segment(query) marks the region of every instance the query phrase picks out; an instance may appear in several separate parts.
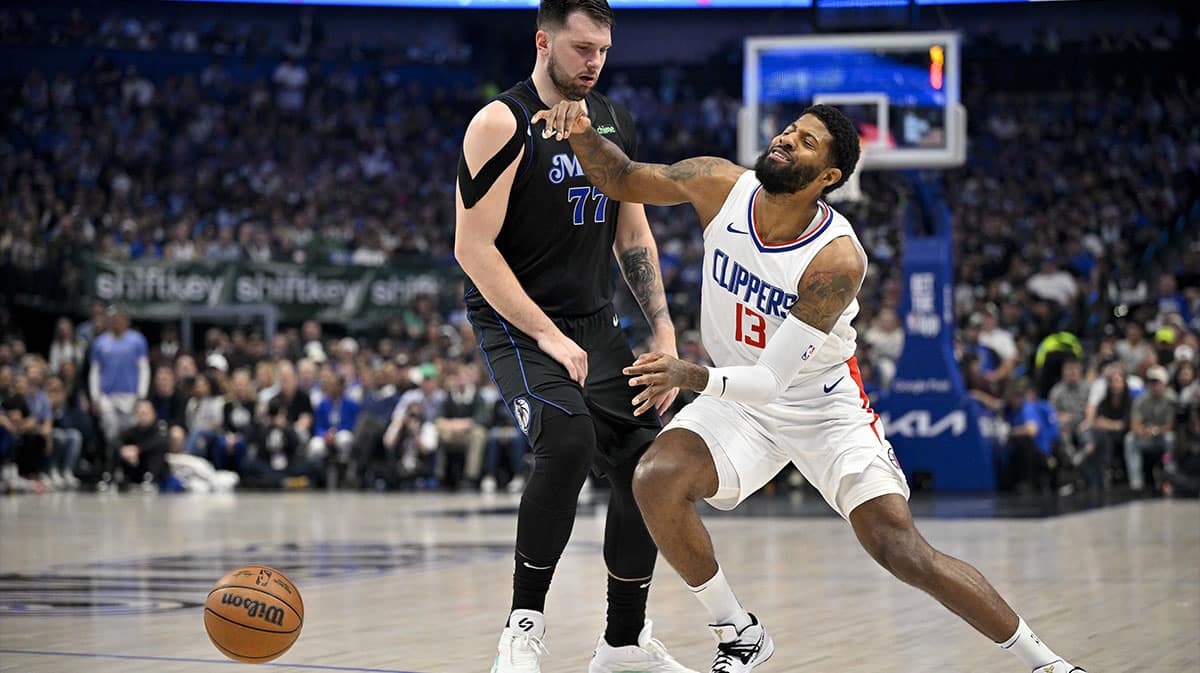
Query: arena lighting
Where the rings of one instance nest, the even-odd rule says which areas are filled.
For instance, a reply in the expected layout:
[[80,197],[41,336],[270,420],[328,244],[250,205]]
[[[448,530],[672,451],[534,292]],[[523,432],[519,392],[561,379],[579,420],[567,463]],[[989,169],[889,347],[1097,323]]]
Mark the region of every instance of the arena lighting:
[[930,47],[929,51],[930,55],[930,84],[936,90],[942,90],[943,86],[943,68],[945,60],[943,47],[939,45],[935,45]]
[[[277,4],[300,5],[356,6],[412,8],[473,9],[532,9],[538,6],[540,0],[164,0],[172,2],[224,2],[228,4]],[[613,9],[739,9],[762,8],[812,8],[815,0],[609,0]],[[968,4],[1009,4],[1029,2],[1068,2],[1077,0],[816,0],[815,5],[822,9],[849,9]]]
[[[411,8],[469,9],[537,9],[540,0],[215,0],[231,4],[276,4],[299,5],[356,6]],[[738,9],[761,8],[811,8],[814,0],[610,0],[610,4],[615,10],[630,9]],[[210,2],[213,0],[166,0],[174,2]]]

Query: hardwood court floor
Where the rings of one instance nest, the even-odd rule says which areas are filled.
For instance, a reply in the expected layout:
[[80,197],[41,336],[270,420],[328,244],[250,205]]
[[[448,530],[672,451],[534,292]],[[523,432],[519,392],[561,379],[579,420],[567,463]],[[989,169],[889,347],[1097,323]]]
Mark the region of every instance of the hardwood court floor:
[[[488,671],[509,598],[515,501],[509,497],[289,493],[224,496],[84,495],[0,498],[0,672],[181,673],[233,670],[206,639],[199,607],[209,585],[229,568],[257,562],[276,566],[290,575],[303,592],[307,619],[296,647],[262,671],[356,671],[430,673],[483,673]],[[932,544],[976,564],[1052,647],[1093,672],[1193,673],[1200,670],[1200,505],[1193,501],[1144,501],[1045,519],[917,519]],[[708,517],[720,558],[745,605],[760,616],[777,643],[777,652],[761,673],[1019,673],[1023,667],[922,594],[891,579],[862,553],[846,524],[832,516]],[[583,673],[602,624],[605,577],[600,551],[604,518],[601,508],[584,508],[549,598],[546,673]],[[661,560],[649,606],[656,633],[685,664],[705,672],[714,648],[701,609],[672,570]]]

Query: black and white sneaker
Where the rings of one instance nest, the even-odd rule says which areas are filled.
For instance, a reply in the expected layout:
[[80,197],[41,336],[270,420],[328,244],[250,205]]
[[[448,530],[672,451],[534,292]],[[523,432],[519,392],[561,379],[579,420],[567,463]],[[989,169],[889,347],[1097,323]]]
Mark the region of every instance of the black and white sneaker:
[[746,673],[766,661],[772,656],[774,649],[772,640],[755,616],[750,614],[751,624],[739,631],[731,624],[715,624],[710,626],[718,641],[717,652],[709,673]]

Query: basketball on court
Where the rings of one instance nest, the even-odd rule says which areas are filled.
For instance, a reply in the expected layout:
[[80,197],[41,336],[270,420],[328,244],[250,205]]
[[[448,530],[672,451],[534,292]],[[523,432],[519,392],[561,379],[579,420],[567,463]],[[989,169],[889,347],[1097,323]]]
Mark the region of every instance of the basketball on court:
[[271,661],[285,653],[295,642],[303,625],[304,611],[302,599],[294,583],[278,570],[262,566],[245,566],[229,572],[214,584],[207,597],[204,614],[205,629],[216,648],[231,659],[246,663],[263,663]]

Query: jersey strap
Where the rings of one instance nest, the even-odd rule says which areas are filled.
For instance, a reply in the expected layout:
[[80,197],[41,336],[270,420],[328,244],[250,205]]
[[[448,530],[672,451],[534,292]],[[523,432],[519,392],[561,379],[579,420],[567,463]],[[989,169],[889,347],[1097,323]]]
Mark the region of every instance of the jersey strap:
[[[458,175],[459,188],[465,208],[470,209],[484,197],[507,167],[517,158],[526,142],[528,131],[528,123],[521,124],[521,118],[513,110],[518,122],[512,137],[496,154],[483,165],[476,175],[472,177],[465,158],[465,153],[460,156]],[[514,107],[507,99],[500,99],[510,110]]]

